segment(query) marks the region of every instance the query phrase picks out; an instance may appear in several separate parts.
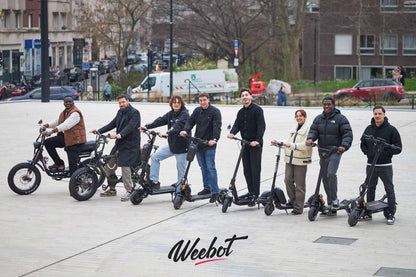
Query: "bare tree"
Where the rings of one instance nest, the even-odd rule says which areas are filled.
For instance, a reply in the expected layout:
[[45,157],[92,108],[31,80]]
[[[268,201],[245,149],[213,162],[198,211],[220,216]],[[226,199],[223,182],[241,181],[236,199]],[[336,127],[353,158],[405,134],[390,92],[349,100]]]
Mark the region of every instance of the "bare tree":
[[306,10],[306,0],[259,0],[260,3],[266,7],[265,11],[267,12],[269,23],[272,28],[272,34],[280,43],[282,59],[283,73],[283,78],[286,80],[293,80],[300,79],[300,41],[302,37],[303,23]]
[[[251,56],[269,40],[265,18],[263,14],[263,6],[257,4],[256,0],[179,0],[175,1],[173,27],[174,25],[174,39],[181,48],[200,54],[216,61],[221,58],[225,59],[232,64],[235,56],[234,47],[234,40],[238,40],[238,59],[239,63],[237,70],[240,79],[239,83],[242,87],[246,78],[246,73],[245,66]],[[168,14],[166,10],[163,14]]]
[[83,2],[84,7],[80,11],[78,19],[79,25],[79,31],[95,39],[100,48],[111,48],[115,52],[119,62],[120,74],[124,74],[124,57],[129,47],[138,36],[138,29],[139,25],[145,22],[146,16],[151,6],[152,0],[97,0],[93,1]]

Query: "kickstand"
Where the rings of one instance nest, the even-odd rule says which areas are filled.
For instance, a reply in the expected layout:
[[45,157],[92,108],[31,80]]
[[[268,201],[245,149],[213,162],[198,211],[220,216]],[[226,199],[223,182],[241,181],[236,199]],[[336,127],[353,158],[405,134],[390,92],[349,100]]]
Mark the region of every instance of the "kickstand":
[[289,215],[288,211],[287,210],[286,208],[285,210],[286,214]]

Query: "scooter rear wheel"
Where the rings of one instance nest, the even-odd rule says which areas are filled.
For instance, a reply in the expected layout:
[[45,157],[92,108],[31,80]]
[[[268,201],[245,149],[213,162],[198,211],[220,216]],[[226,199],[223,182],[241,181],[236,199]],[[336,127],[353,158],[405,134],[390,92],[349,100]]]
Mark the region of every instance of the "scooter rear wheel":
[[274,210],[274,207],[273,203],[267,203],[264,208],[264,213],[268,216],[272,214]]
[[308,217],[309,221],[315,221],[316,218],[319,211],[318,207],[314,206],[311,206],[308,213]]
[[85,201],[91,198],[95,193],[98,187],[98,178],[96,173],[89,168],[84,167],[76,170],[72,175],[70,179],[69,186],[69,191],[71,196],[75,199],[79,201]]
[[359,217],[360,213],[360,210],[358,208],[354,208],[351,212],[349,216],[348,217],[348,223],[351,227],[355,226],[358,222]]
[[10,171],[8,175],[8,184],[11,190],[20,195],[25,195],[30,194],[35,191],[36,191],[40,184],[41,180],[41,176],[38,168],[30,163],[19,163],[13,167]]
[[222,205],[222,212],[225,213],[226,213],[228,208],[230,205],[230,199],[229,197],[225,197]]
[[174,199],[173,202],[174,209],[180,209],[181,206],[184,201],[184,199],[182,195],[178,194],[176,194]]
[[[259,198],[263,200],[264,199],[269,199],[271,196],[271,191],[266,191],[262,193]],[[262,200],[261,203],[264,207],[265,206],[268,204],[265,204]]]

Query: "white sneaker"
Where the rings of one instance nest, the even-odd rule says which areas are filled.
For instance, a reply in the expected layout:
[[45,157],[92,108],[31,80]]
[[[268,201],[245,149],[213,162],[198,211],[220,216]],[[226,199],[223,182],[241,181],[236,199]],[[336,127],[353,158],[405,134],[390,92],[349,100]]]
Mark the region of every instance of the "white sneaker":
[[121,198],[120,200],[124,202],[125,201],[129,201],[131,193],[132,192],[126,192]]
[[393,215],[389,214],[387,222],[388,225],[393,225],[395,221],[395,217]]

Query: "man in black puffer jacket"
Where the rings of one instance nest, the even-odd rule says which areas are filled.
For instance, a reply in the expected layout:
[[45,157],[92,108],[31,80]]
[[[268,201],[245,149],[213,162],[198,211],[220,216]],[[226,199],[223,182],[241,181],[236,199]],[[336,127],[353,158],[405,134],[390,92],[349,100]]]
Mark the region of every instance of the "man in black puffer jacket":
[[[368,174],[376,153],[376,149],[372,143],[367,141],[364,137],[364,135],[370,135],[379,138],[384,139],[386,143],[392,144],[398,147],[398,149],[385,148],[376,162],[375,168],[372,176],[368,183],[367,202],[374,201],[377,183],[379,177],[383,182],[388,199],[389,211],[389,215],[386,224],[393,225],[395,220],[396,202],[393,181],[392,156],[400,153],[402,148],[402,144],[400,135],[396,128],[389,123],[387,118],[385,115],[385,109],[381,106],[375,106],[373,109],[373,117],[369,126],[365,130],[361,139],[361,149],[367,157],[367,174]],[[371,220],[371,214],[367,214],[366,218]]]
[[[336,209],[339,208],[339,201],[337,197],[337,171],[340,161],[343,152],[347,151],[350,147],[352,143],[353,137],[352,129],[348,120],[339,110],[335,108],[335,101],[332,97],[327,97],[322,100],[324,110],[321,115],[316,116],[310,128],[307,138],[306,145],[310,146],[313,141],[318,140],[319,148],[325,148],[338,147],[338,151],[330,155],[327,159],[323,159],[320,151],[320,166],[323,171],[322,179],[327,197],[327,203]],[[320,215],[327,215],[326,210]],[[331,214],[336,215],[334,212]]]
[[184,176],[187,164],[186,155],[188,148],[188,141],[186,138],[179,136],[179,132],[183,129],[189,117],[189,113],[185,106],[182,96],[178,95],[173,95],[169,102],[171,109],[168,113],[156,119],[151,123],[145,125],[145,128],[150,129],[162,126],[167,125],[168,131],[165,133],[159,133],[159,137],[168,137],[168,145],[162,147],[152,155],[151,159],[150,176],[152,189],[159,189],[160,187],[159,176],[160,162],[165,159],[175,155],[176,160],[177,174],[177,185],[181,182],[182,177]]

